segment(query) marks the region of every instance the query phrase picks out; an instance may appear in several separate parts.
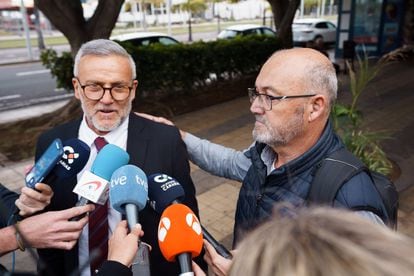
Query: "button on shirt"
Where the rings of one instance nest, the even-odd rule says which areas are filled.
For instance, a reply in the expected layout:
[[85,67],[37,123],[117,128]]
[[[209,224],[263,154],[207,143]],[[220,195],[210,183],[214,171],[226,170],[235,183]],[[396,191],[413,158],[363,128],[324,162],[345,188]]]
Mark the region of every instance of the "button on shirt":
[[[77,176],[78,182],[84,171],[90,171],[97,154],[97,150],[94,144],[94,140],[99,136],[104,137],[108,143],[116,145],[125,150],[126,150],[129,117],[126,117],[119,127],[105,135],[98,135],[88,127],[85,117],[84,117],[81,123],[79,130],[78,138],[90,146],[91,151],[90,156],[86,165],[83,169]],[[87,263],[89,259],[88,230],[88,224],[83,229],[83,230],[79,239],[79,267]],[[122,217],[121,214],[109,206],[108,214],[109,232],[108,239],[112,234]],[[81,276],[90,276],[90,270],[88,265],[81,273]]]

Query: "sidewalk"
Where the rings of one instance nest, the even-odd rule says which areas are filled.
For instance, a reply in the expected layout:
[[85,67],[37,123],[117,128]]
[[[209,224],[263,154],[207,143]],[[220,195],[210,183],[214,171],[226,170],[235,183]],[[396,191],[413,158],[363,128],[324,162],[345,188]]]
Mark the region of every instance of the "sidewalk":
[[[414,177],[411,172],[414,165],[414,116],[412,116],[412,108],[414,101],[414,68],[413,64],[388,65],[370,85],[360,101],[366,124],[373,130],[388,129],[394,139],[388,140],[384,143],[384,149],[389,155],[401,168],[401,174],[395,183],[400,192],[399,231],[414,237]],[[254,117],[250,114],[247,96],[173,118],[177,126],[196,135],[236,149],[244,149],[252,143],[251,133]],[[231,244],[234,214],[240,183],[212,176],[191,164],[191,174],[197,189],[197,196],[199,203],[201,220],[208,231],[229,248]],[[10,189],[18,190],[23,183],[23,169],[26,164],[30,164],[32,160],[27,160],[17,163],[9,163],[0,169],[0,180],[6,184]],[[18,270],[34,270],[33,262],[27,254],[18,253],[16,264]],[[11,260],[10,254],[0,258],[1,263],[10,264]],[[339,92],[339,99],[347,98],[348,91],[344,90]]]

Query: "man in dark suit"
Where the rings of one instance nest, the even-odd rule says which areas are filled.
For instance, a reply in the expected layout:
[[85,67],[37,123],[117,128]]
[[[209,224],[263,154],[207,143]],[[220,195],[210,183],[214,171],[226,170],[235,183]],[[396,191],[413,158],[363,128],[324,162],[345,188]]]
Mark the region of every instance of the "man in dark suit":
[[[198,210],[194,186],[190,176],[190,171],[186,148],[181,139],[177,128],[156,123],[135,115],[131,113],[131,104],[134,99],[138,82],[136,78],[135,64],[130,55],[118,44],[109,40],[99,39],[88,42],[81,47],[75,58],[73,85],[76,98],[80,100],[84,114],[82,119],[61,125],[42,134],[38,140],[36,152],[36,160],[54,138],[65,140],[71,138],[79,138],[91,147],[91,155],[84,171],[89,170],[97,154],[97,148],[94,144],[94,140],[98,137],[103,137],[109,143],[114,144],[126,150],[130,156],[130,163],[139,167],[148,175],[155,173],[164,173],[177,179],[185,191],[184,203],[188,206],[198,215]],[[88,227],[85,227],[78,244],[75,248],[69,251],[55,250],[39,250],[40,256],[55,275],[67,275],[87,264],[89,260],[88,235]],[[141,239],[153,247],[150,253],[151,271],[152,275],[179,275],[179,265],[166,262],[161,254],[158,246],[157,231],[160,216],[147,206],[144,210],[139,213],[139,221],[145,234]],[[82,172],[78,176],[59,183],[50,183],[55,193],[47,210],[58,210],[70,208],[76,204],[78,197],[72,191]],[[121,215],[110,207],[108,211],[109,235],[121,219]],[[95,273],[94,270],[84,269],[81,274],[87,276]]]

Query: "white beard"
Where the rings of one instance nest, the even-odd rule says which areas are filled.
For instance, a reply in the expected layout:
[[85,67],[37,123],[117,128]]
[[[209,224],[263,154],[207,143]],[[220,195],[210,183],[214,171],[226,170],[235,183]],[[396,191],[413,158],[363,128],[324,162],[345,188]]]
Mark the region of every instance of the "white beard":
[[295,112],[294,117],[280,125],[281,125],[278,129],[274,128],[266,118],[261,116],[256,115],[256,120],[264,124],[259,127],[255,126],[252,132],[253,137],[256,141],[267,144],[272,147],[282,146],[288,144],[291,140],[299,135],[303,130],[303,115],[304,111],[303,107],[299,107]]
[[81,101],[81,103],[82,109],[86,117],[88,122],[92,124],[95,129],[102,132],[109,132],[115,129],[121,125],[121,124],[129,114],[131,111],[132,107],[132,103],[133,102],[129,101],[124,108],[125,113],[123,117],[121,116],[113,123],[110,125],[106,125],[100,124],[99,119],[98,121],[97,116],[94,116],[88,113],[85,105],[83,101]]

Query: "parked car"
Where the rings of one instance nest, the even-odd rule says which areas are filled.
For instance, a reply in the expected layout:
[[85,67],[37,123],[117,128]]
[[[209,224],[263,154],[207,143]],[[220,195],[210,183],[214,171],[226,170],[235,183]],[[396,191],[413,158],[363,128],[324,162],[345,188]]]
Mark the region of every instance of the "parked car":
[[131,42],[133,45],[138,46],[146,46],[152,44],[159,43],[165,45],[169,45],[180,44],[177,40],[172,37],[162,33],[154,32],[137,32],[133,33],[123,34],[111,37],[111,40],[115,40],[123,42]]
[[336,41],[336,26],[331,22],[326,20],[314,18],[308,18],[302,19],[294,20],[292,27],[293,37],[293,41],[295,45],[305,45],[307,42],[312,41],[319,44],[323,42],[323,43],[328,44],[334,44]]
[[226,39],[233,38],[237,36],[243,36],[256,34],[257,35],[264,35],[275,36],[276,32],[271,29],[271,28],[264,26],[253,24],[243,24],[241,25],[236,25],[228,27],[220,32],[218,36],[218,39]]

